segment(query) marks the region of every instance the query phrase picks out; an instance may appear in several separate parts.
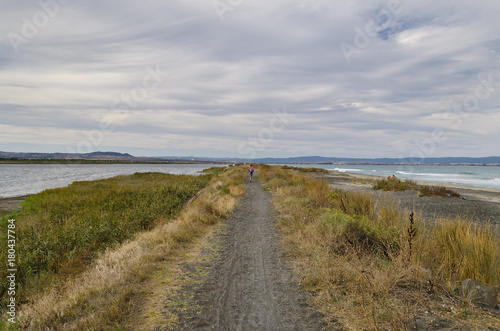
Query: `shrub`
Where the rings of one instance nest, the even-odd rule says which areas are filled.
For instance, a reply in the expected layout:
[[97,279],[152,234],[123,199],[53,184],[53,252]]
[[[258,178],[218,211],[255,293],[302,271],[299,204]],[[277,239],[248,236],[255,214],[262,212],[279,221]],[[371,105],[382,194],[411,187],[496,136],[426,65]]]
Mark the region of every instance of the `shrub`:
[[285,166],[280,166],[283,168],[281,169],[290,170],[294,170],[300,172],[304,172],[323,173],[327,174],[330,172],[327,170],[322,168],[308,167],[307,168],[303,167],[298,167],[283,165]]
[[460,194],[454,191],[442,186],[420,186],[418,194],[420,197],[425,196],[429,196],[444,197],[448,196],[449,197],[460,197]]
[[[320,226],[323,227],[323,233],[327,233],[335,238],[338,244],[344,242],[344,248],[346,243],[352,248],[360,251],[376,253],[381,253],[387,257],[389,247],[394,248],[398,246],[399,233],[395,227],[389,227],[382,223],[378,222],[372,221],[364,217],[356,218],[346,214],[339,210],[331,210],[327,209],[318,219]],[[326,232],[325,227],[329,229]]]
[[402,180],[395,178],[391,178],[389,179],[384,179],[378,180],[374,183],[373,188],[374,190],[395,191],[402,191],[416,188],[416,182],[412,180]]

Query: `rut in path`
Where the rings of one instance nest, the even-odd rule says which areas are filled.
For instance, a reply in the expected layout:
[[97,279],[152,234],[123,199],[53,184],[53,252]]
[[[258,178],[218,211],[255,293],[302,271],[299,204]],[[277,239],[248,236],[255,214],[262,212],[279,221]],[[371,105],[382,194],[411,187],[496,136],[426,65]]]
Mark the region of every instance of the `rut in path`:
[[300,292],[283,258],[278,242],[277,233],[274,226],[273,211],[269,193],[264,191],[261,184],[254,181],[248,184],[247,192],[230,220],[228,233],[222,238],[222,248],[220,259],[212,264],[209,279],[201,288],[196,290],[201,311],[196,312],[196,316],[185,317],[182,329],[203,330],[323,330],[322,316],[308,307],[304,292]]

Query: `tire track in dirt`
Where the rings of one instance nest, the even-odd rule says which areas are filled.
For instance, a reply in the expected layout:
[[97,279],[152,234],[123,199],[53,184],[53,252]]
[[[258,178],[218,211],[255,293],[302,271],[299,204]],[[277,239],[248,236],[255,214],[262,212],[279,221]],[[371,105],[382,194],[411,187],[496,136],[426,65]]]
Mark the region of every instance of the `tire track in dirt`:
[[180,315],[180,329],[186,330],[325,330],[321,314],[308,307],[305,293],[298,290],[298,286],[286,264],[278,244],[279,238],[274,226],[273,211],[269,193],[264,191],[260,183],[254,182],[248,185],[247,192],[229,220],[226,234],[220,238],[222,247],[219,258],[209,263],[208,267],[210,271],[207,279],[200,288],[194,289],[197,308],[188,311]]

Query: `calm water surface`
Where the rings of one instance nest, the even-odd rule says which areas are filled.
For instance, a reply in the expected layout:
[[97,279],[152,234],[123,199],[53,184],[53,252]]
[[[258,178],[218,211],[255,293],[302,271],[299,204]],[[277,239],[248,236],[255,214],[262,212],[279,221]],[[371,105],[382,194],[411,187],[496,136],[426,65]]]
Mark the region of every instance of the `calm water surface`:
[[127,175],[139,172],[157,172],[173,174],[185,174],[194,175],[199,174],[204,169],[214,166],[225,166],[223,165],[201,164],[68,164],[0,164],[0,197],[12,197],[38,193],[46,189],[64,187],[76,181],[87,181],[113,177],[120,175]]

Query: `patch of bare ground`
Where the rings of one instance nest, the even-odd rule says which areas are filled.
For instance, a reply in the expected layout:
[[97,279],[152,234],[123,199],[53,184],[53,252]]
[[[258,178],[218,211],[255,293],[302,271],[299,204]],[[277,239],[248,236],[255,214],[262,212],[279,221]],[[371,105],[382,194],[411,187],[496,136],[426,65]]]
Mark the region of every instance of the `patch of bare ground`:
[[19,211],[23,208],[19,205],[29,196],[20,196],[18,197],[0,198],[0,217],[4,216],[16,211]]

